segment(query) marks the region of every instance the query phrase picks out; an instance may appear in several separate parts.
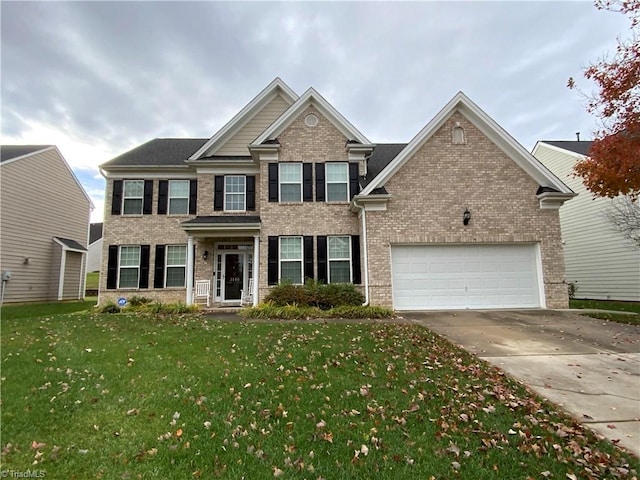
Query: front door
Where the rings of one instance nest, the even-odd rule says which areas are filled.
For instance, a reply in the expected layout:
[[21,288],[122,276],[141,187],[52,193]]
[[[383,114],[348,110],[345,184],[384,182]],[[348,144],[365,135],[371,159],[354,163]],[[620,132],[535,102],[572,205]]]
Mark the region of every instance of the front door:
[[244,274],[243,270],[244,258],[244,254],[234,253],[223,253],[223,260],[224,269],[223,276],[223,282],[224,290],[223,297],[225,301],[240,301],[243,287],[243,282]]

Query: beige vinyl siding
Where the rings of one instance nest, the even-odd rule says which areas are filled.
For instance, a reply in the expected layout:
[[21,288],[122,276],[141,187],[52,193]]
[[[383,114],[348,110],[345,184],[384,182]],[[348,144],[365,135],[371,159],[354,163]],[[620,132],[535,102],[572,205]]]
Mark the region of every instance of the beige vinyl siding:
[[280,95],[276,95],[259,113],[248,122],[234,135],[225,142],[225,145],[215,152],[216,155],[250,155],[247,146],[254,140],[270,125],[290,106]]
[[604,198],[595,198],[584,186],[579,178],[572,177],[572,169],[578,157],[540,144],[536,152],[536,157],[557,176],[579,195],[560,208],[561,229],[564,246],[567,281],[575,283],[577,287],[576,298],[606,299],[634,301],[640,301],[640,248],[635,247],[631,242],[624,240],[620,234],[612,230],[605,213],[612,200]]
[[83,265],[83,254],[78,252],[67,251],[66,256],[63,292],[63,300],[77,299],[79,295],[82,281]]
[[[15,161],[0,165],[0,198],[2,209],[0,220],[0,269],[12,271],[13,277],[7,284],[4,299],[5,303],[56,300],[58,291],[57,287],[60,263],[59,258],[54,259],[54,237],[69,238],[86,247],[90,207],[90,203],[64,162],[54,149]],[[75,285],[76,299],[79,286]]]

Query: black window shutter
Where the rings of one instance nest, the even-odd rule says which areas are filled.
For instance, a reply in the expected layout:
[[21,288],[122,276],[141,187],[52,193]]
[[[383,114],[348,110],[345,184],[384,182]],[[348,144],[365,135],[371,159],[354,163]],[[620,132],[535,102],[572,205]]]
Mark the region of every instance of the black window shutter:
[[155,252],[155,257],[154,280],[154,288],[164,288],[165,257],[165,245],[156,245]]
[[246,176],[246,210],[255,210],[255,176]]
[[120,215],[122,207],[123,182],[122,180],[121,180],[114,180],[113,183],[112,206],[111,213],[113,215]]
[[313,163],[303,163],[303,201],[313,201],[313,194],[312,190],[313,186]]
[[214,181],[214,211],[222,211],[224,206],[224,176],[220,176],[216,175]]
[[278,282],[278,272],[279,240],[277,236],[268,236],[268,285],[276,285]]
[[325,165],[322,163],[316,163],[316,201],[323,202],[325,201]]
[[349,165],[349,176],[350,200],[359,193],[359,183],[358,162],[350,162]]
[[139,288],[144,289],[149,288],[149,273],[150,251],[150,245],[141,245],[140,271],[139,284]]
[[119,247],[116,245],[109,245],[108,250],[108,261],[107,276],[107,280],[106,289],[116,289],[117,287],[118,256],[118,251]]
[[278,163],[268,163],[268,202],[278,202],[279,198],[278,183]]
[[304,236],[303,239],[304,263],[304,275],[305,279],[314,279],[314,264],[313,241],[313,236]]
[[322,283],[327,283],[328,279],[327,262],[327,236],[317,236],[317,251],[318,273],[318,281]]
[[160,180],[159,183],[158,206],[158,210],[157,213],[161,215],[167,214],[168,200],[168,180]]
[[353,278],[352,281],[353,284],[361,284],[361,272],[360,249],[360,235],[351,235],[351,251],[352,259],[351,257]]
[[188,213],[191,215],[196,215],[197,211],[197,204],[198,184],[198,180],[190,180],[190,185],[189,202]]
[[144,197],[143,210],[143,214],[152,214],[153,190],[153,180],[144,180]]

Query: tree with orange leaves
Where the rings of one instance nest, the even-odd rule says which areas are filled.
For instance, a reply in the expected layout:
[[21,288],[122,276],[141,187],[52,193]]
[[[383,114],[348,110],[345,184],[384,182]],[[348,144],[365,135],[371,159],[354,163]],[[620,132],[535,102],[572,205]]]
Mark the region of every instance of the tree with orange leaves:
[[[602,128],[595,132],[588,158],[576,164],[574,171],[577,176],[582,177],[584,185],[597,196],[614,198],[619,195],[627,195],[635,203],[640,197],[640,0],[595,0],[596,8],[620,12],[630,16],[632,36],[628,40],[619,39],[615,55],[610,59],[605,57],[585,69],[584,76],[597,84],[598,92],[587,99],[587,111],[599,117],[602,123]],[[575,82],[571,77],[568,84],[569,88],[576,88]]]

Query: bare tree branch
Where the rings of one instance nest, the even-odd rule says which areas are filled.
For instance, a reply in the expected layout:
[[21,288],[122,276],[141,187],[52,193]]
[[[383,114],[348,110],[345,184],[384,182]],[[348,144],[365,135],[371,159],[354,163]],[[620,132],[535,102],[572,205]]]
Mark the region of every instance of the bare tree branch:
[[605,214],[607,219],[614,230],[622,234],[624,238],[632,241],[640,249],[640,203],[637,201],[632,201],[630,197],[622,196],[614,199]]

